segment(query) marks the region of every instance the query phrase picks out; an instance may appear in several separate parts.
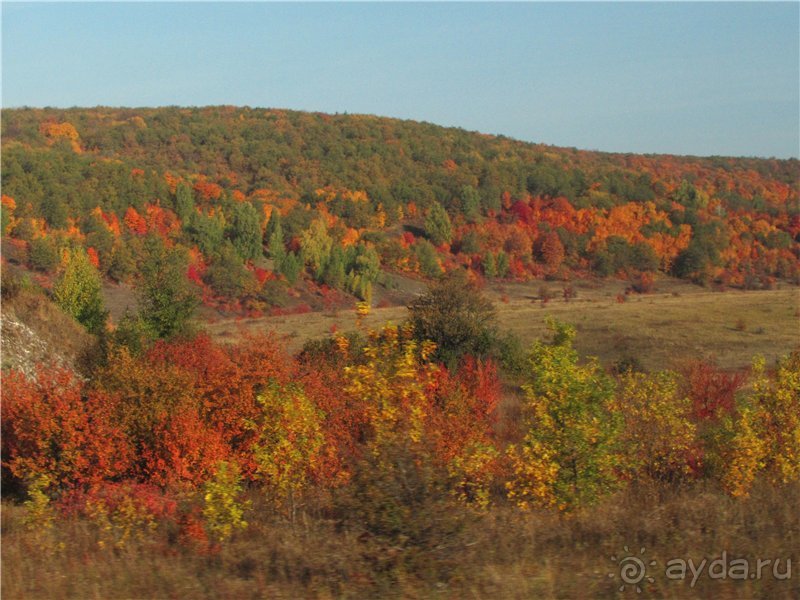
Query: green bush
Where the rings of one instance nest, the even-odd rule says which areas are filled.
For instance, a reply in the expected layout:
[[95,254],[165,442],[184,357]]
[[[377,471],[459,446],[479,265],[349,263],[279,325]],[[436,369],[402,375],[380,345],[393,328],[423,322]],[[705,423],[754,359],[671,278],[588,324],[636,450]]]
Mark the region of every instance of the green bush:
[[33,240],[30,245],[29,254],[29,262],[32,268],[39,271],[48,272],[55,270],[59,263],[59,258],[58,249],[52,238],[46,237],[40,237]]

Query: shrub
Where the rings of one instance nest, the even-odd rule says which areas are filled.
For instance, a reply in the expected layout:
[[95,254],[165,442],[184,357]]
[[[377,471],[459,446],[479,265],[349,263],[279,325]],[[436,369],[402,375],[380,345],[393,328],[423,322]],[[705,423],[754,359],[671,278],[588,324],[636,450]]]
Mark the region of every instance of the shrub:
[[691,420],[691,400],[681,393],[678,377],[675,373],[665,372],[650,374],[629,372],[622,377],[614,405],[623,417],[624,425],[620,440],[629,458],[629,466],[635,477],[642,476],[665,482],[680,482],[690,474],[689,459],[695,446],[696,427]]
[[723,481],[733,495],[747,495],[757,474],[762,471],[770,481],[778,485],[800,480],[800,353],[795,353],[779,361],[773,380],[767,376],[763,357],[754,360],[752,390],[750,394],[742,400],[736,415],[728,419],[725,424],[728,431],[729,446],[722,449],[723,465],[728,466]]
[[471,514],[459,504],[447,487],[448,473],[433,463],[424,450],[403,444],[388,446],[380,456],[369,454],[357,464],[351,483],[335,500],[335,511],[345,526],[357,533],[363,547],[361,553],[371,564],[374,572],[383,580],[378,583],[389,586],[411,573],[419,577],[436,581],[446,580],[458,557],[457,548],[463,543],[462,536]]
[[594,362],[584,366],[579,365],[577,352],[571,346],[576,333],[573,327],[550,320],[552,341],[535,343],[530,353],[527,382],[523,385],[526,434],[520,446],[510,446],[509,451],[513,473],[508,485],[509,496],[520,505],[555,505],[562,509],[569,509],[594,501],[617,486],[615,470],[619,448],[620,415],[613,411],[613,383]]
[[315,467],[321,456],[325,439],[322,430],[323,415],[314,405],[300,387],[295,385],[283,386],[273,382],[258,398],[263,414],[257,423],[251,425],[256,431],[257,436],[253,449],[258,475],[264,484],[272,500],[279,507],[287,509],[290,517],[294,521],[298,497],[312,481]]
[[431,287],[428,293],[418,298],[409,306],[411,323],[417,340],[430,340],[436,344],[434,359],[453,367],[462,356],[467,355],[478,357],[487,355],[491,350],[495,334],[495,312],[491,302],[482,295],[468,279],[463,271],[455,271],[441,282]]
[[30,245],[28,259],[32,268],[39,271],[50,272],[54,270],[59,264],[59,257],[58,250],[55,243],[52,238],[46,237],[34,238]]
[[241,500],[242,489],[240,472],[237,463],[219,462],[214,477],[206,482],[203,489],[203,498],[204,502],[203,513],[206,528],[211,536],[222,542],[229,538],[238,529],[245,529],[248,525],[244,518],[244,511],[249,507],[248,503]]
[[130,467],[131,449],[123,433],[113,421],[113,399],[99,392],[86,393],[83,384],[71,371],[57,367],[39,368],[31,380],[18,371],[8,371],[3,378],[2,429],[2,448],[4,483],[13,485],[35,478],[45,477],[53,489],[62,489],[94,483],[108,477],[121,476]]

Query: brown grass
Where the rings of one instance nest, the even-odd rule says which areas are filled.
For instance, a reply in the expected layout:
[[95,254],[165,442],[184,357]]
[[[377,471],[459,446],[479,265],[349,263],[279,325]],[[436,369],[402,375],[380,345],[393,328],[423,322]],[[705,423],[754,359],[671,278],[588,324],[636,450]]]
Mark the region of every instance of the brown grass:
[[[213,555],[190,552],[171,544],[160,534],[120,551],[98,549],[95,534],[84,521],[60,522],[47,550],[41,546],[41,538],[23,527],[20,506],[3,505],[2,592],[6,598],[374,598],[614,598],[637,597],[688,598],[796,598],[800,592],[797,563],[800,558],[800,485],[779,489],[763,484],[756,487],[750,499],[734,500],[706,483],[692,488],[680,490],[635,486],[600,505],[568,516],[550,512],[524,512],[505,504],[496,505],[483,515],[469,515],[459,537],[435,548],[429,562],[436,567],[428,573],[381,568],[394,553],[407,551],[396,547],[380,547],[370,539],[319,514],[305,513],[294,524],[272,514],[254,493],[257,508],[248,516],[251,526]],[[664,572],[667,561],[676,558],[699,561],[719,558],[724,550],[730,559],[767,559],[792,559],[792,579],[780,582],[766,572],[760,580],[713,580],[704,572],[693,588],[688,581],[669,581]],[[646,584],[640,597],[631,587],[620,593],[619,567],[611,558],[624,556],[624,546],[658,563],[647,570],[655,581]]]
[[[797,312],[800,305],[800,289],[787,286],[780,290],[711,292],[682,282],[666,279],[655,294],[630,296],[626,303],[617,303],[616,296],[622,283],[576,283],[577,298],[567,303],[560,299],[551,300],[544,308],[538,300],[538,283],[508,285],[487,292],[495,302],[501,329],[513,331],[528,345],[546,333],[545,317],[549,316],[575,324],[578,328],[577,349],[583,357],[597,356],[606,367],[621,359],[635,357],[648,369],[678,368],[687,359],[714,359],[725,369],[747,368],[756,354],[762,354],[769,363],[797,348],[800,343],[800,319]],[[205,325],[212,336],[223,341],[236,341],[243,331],[273,330],[284,337],[289,351],[298,351],[308,339],[326,337],[335,325],[336,331],[345,332],[357,328],[354,310],[254,319],[222,319]],[[377,327],[388,321],[400,323],[408,316],[405,307],[374,308],[364,323],[365,327]],[[740,319],[748,324],[744,331],[736,326]],[[504,295],[508,297],[508,303],[499,300]]]

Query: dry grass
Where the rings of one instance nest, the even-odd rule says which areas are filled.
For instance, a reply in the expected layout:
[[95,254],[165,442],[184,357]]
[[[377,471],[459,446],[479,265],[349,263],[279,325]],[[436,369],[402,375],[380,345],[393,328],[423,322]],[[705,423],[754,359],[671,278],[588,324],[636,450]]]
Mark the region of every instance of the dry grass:
[[[249,517],[251,527],[231,540],[218,554],[206,555],[183,550],[157,535],[121,551],[100,550],[87,523],[72,521],[59,524],[52,543],[64,542],[64,549],[47,551],[21,523],[21,508],[6,504],[3,511],[2,592],[6,598],[408,598],[610,598],[643,597],[680,598],[796,598],[800,592],[800,581],[796,572],[800,546],[800,486],[779,489],[760,484],[749,499],[734,500],[705,483],[690,489],[676,490],[636,487],[609,499],[606,503],[569,516],[548,512],[524,512],[502,503],[481,516],[470,515],[458,540],[441,545],[429,561],[435,567],[427,573],[382,567],[377,553],[385,557],[404,549],[384,547],[329,519],[305,513],[294,525],[271,514],[261,502]],[[704,572],[692,588],[689,581],[671,581],[665,577],[666,562],[676,557],[697,561],[718,559],[725,550],[729,559],[772,559],[793,560],[792,579],[781,581],[766,572],[760,580],[713,580]],[[619,567],[611,558],[621,556],[626,546],[658,563],[647,570],[654,579],[639,595],[630,587],[620,593]]]
[[[800,289],[787,286],[780,290],[711,292],[682,282],[666,280],[659,285],[660,292],[644,296],[631,295],[624,304],[617,302],[616,296],[624,286],[620,283],[577,283],[578,298],[567,303],[556,294],[561,284],[554,282],[546,285],[553,290],[554,299],[543,307],[538,299],[539,283],[509,285],[487,292],[497,306],[500,328],[515,332],[527,345],[546,333],[545,317],[549,316],[575,324],[579,333],[576,346],[582,356],[598,356],[606,366],[626,357],[635,357],[646,367],[652,369],[676,368],[686,359],[711,358],[727,369],[747,368],[755,354],[763,354],[769,363],[800,345]],[[298,351],[306,340],[328,336],[332,330],[347,331],[357,328],[354,311],[341,311],[337,313],[314,313],[255,319],[222,319],[205,325],[209,332],[220,341],[234,341],[245,331],[272,330],[286,338],[287,349]],[[405,307],[374,308],[363,324],[367,327],[377,327],[388,321],[399,323],[408,316]],[[744,330],[736,326],[740,320],[748,324]]]
[[[525,341],[533,340],[545,333],[544,314],[575,324],[578,330],[576,346],[582,356],[598,356],[604,364],[609,364],[626,357],[635,357],[648,369],[675,367],[688,358],[715,359],[723,369],[736,369],[749,366],[754,355],[761,354],[770,362],[796,348],[800,342],[800,319],[795,315],[800,302],[800,289],[787,289],[774,291],[727,292],[723,293],[701,292],[685,295],[657,295],[633,296],[623,303],[590,299],[580,302],[552,302],[545,308],[527,303],[511,303],[498,313],[501,326],[516,332]],[[739,319],[749,324],[745,330],[736,327]]]

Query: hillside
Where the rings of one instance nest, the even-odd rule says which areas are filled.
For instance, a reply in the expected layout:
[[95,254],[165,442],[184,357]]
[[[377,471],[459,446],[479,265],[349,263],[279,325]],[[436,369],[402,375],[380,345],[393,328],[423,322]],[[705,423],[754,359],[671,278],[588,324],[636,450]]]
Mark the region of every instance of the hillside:
[[13,268],[5,267],[3,271],[2,293],[2,366],[3,371],[14,369],[32,377],[38,365],[57,366],[78,370],[96,344],[95,338],[89,334],[72,318],[61,310],[43,294],[25,276]]
[[148,238],[158,238],[183,262],[188,281],[208,306],[255,316],[313,303],[320,296],[330,305],[352,305],[352,297],[371,300],[373,284],[392,272],[428,280],[462,266],[483,280],[523,280],[621,277],[645,292],[657,271],[706,285],[752,289],[771,288],[777,279],[800,281],[800,205],[798,199],[800,161],[744,158],[652,156],[612,154],[551,147],[422,123],[359,115],[327,115],[268,109],[210,107],[141,109],[10,109],[2,114],[3,235],[12,241],[6,259],[46,273],[56,273],[63,248],[82,246],[107,280],[134,283],[148,257]]
[[[2,592],[10,597],[177,597],[440,598],[619,597],[624,560],[644,555],[663,566],[674,557],[762,556],[797,560],[800,488],[800,353],[797,348],[800,289],[800,161],[619,155],[547,147],[426,124],[362,116],[214,107],[146,109],[7,110],[2,114],[2,562]],[[797,586],[773,569],[773,577],[681,582],[650,577],[645,596],[794,598]]]

